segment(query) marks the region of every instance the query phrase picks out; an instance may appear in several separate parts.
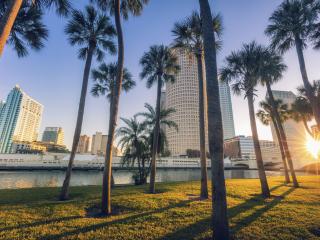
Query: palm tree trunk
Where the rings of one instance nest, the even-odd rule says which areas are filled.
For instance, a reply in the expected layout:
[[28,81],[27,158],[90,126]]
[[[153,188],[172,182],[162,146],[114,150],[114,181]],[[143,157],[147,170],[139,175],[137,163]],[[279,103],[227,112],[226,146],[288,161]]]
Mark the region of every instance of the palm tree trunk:
[[19,11],[22,5],[23,1],[24,0],[9,0],[7,4],[7,8],[6,11],[1,19],[0,26],[0,56],[2,55],[3,51],[12,28]]
[[82,125],[84,113],[85,103],[87,91],[89,77],[92,60],[94,48],[94,46],[90,46],[88,52],[84,70],[81,94],[78,112],[77,120],[74,135],[71,153],[70,152],[70,157],[65,177],[61,191],[59,199],[62,201],[68,199],[69,195],[69,188],[71,176],[72,169],[76,152],[80,137]]
[[290,183],[290,176],[289,178],[288,168],[286,160],[285,152],[284,151],[282,142],[279,129],[275,119],[272,115],[271,118],[271,119],[275,129],[279,145],[281,155],[283,163],[285,177],[285,181],[286,183]]
[[306,119],[302,118],[304,119],[302,121],[305,128],[305,129],[310,136],[313,137],[314,137],[312,132],[307,123]]
[[155,186],[156,166],[156,157],[157,153],[159,136],[160,128],[160,102],[161,94],[162,82],[161,75],[158,75],[157,97],[156,108],[156,119],[154,132],[153,139],[152,153],[151,166],[150,185],[149,191],[151,192],[149,193],[155,193]]
[[114,137],[115,127],[116,129],[118,111],[122,82],[123,77],[124,55],[124,46],[122,28],[121,24],[120,5],[120,0],[115,0],[115,21],[117,33],[118,45],[118,61],[116,81],[114,91],[114,95],[112,98],[112,109],[110,113],[109,127],[108,134],[108,139],[106,148],[105,165],[103,177],[102,197],[101,212],[107,215],[111,215],[111,186],[112,164],[112,149]]
[[253,96],[253,92],[252,91],[247,94],[250,120],[252,135],[257,164],[259,176],[261,187],[262,192],[262,196],[267,198],[270,197],[270,192],[266,176],[264,165],[263,163],[261,150],[257,131],[255,115],[254,106]]
[[294,186],[297,187],[299,186],[296,176],[290,151],[287,143],[287,139],[278,111],[275,110],[276,108],[274,97],[272,91],[271,86],[269,82],[266,82],[268,97],[269,95],[270,102],[272,107],[271,109],[275,117],[276,123],[278,127],[280,135],[281,141],[288,163],[292,179]]
[[204,44],[204,52],[206,75],[207,99],[208,132],[209,149],[211,161],[212,201],[212,213],[213,239],[218,240],[227,240],[230,238],[227,211],[226,186],[225,187],[224,166],[223,143],[223,137],[222,118],[221,113],[218,80],[216,55],[215,38],[212,26],[212,20],[213,22],[210,6],[208,0],[199,0],[202,23],[202,32]]
[[200,144],[200,150],[201,172],[201,185],[200,198],[203,199],[207,199],[208,197],[208,191],[207,172],[206,151],[205,144],[206,140],[205,131],[205,126],[204,105],[204,92],[203,73],[203,69],[202,54],[201,53],[197,54],[196,54],[198,73],[199,95],[199,122]]
[[315,119],[317,124],[318,130],[320,130],[320,105],[319,105],[314,93],[312,89],[312,87],[308,79],[305,63],[303,51],[303,47],[302,42],[299,36],[296,36],[295,39],[296,50],[297,52],[299,62],[300,70],[302,77],[303,83],[306,90],[306,95],[309,100],[311,104]]

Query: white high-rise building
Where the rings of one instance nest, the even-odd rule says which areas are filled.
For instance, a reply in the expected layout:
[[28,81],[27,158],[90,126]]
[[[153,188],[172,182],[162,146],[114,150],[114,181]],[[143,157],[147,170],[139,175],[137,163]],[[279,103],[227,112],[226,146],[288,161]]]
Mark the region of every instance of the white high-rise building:
[[[188,54],[184,51],[178,50],[176,54],[178,58],[178,63],[181,69],[176,76],[176,82],[166,84],[165,101],[166,108],[173,108],[177,111],[170,115],[169,119],[175,121],[177,124],[179,129],[178,133],[174,128],[166,128],[166,134],[168,142],[168,147],[171,154],[175,156],[186,154],[186,149],[198,150],[200,149],[199,126],[199,99],[198,76],[197,64],[194,56]],[[235,136],[230,92],[228,84],[220,84],[219,88],[224,132],[225,133],[224,138],[231,138]],[[205,121],[207,126],[207,117],[205,113]],[[207,135],[207,128],[206,129],[206,137]]]
[[9,94],[6,100],[5,104],[1,104],[0,121],[0,153],[11,153],[12,141],[23,142],[29,142],[36,141],[38,137],[39,130],[42,117],[43,105],[33,99],[24,92],[23,92],[19,86],[15,86],[13,90]]
[[[300,168],[308,163],[310,156],[307,151],[306,146],[306,132],[303,123],[299,122],[289,119],[283,123],[284,130],[287,138],[288,146],[292,156],[293,162],[295,168]],[[296,96],[293,92],[289,91],[280,91],[272,90],[275,99],[279,99],[290,108],[292,103],[296,100]],[[278,141],[274,126],[271,123],[271,128],[273,139],[277,144]]]

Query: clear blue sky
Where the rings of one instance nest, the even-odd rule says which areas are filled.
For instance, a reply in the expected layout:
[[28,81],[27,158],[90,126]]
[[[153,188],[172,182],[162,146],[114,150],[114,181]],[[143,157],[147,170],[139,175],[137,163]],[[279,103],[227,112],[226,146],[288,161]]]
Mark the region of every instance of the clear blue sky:
[[[0,99],[4,99],[15,84],[19,84],[25,92],[44,105],[44,111],[40,134],[46,126],[60,126],[64,128],[66,145],[71,146],[78,105],[84,62],[76,58],[77,49],[69,45],[63,31],[67,19],[59,18],[49,11],[44,19],[50,31],[50,36],[45,48],[39,52],[32,52],[27,58],[19,59],[8,45],[0,61]],[[145,102],[155,104],[156,89],[146,89],[145,83],[139,79],[140,67],[138,63],[141,56],[152,44],[171,44],[172,38],[171,30],[174,23],[186,17],[194,10],[198,9],[198,0],[150,0],[149,4],[145,9],[140,17],[132,17],[124,23],[125,49],[125,65],[132,73],[137,83],[137,87],[129,93],[122,95],[120,106],[120,116],[129,117],[142,110]],[[264,30],[268,22],[268,18],[281,0],[227,0],[210,0],[213,11],[222,13],[224,22],[223,49],[218,55],[219,60],[218,65],[222,67],[224,57],[232,51],[240,48],[242,44],[254,40],[264,44],[268,44],[268,39],[264,35]],[[92,135],[96,130],[107,134],[108,118],[109,114],[107,101],[103,98],[98,99],[88,95],[82,133]],[[285,55],[285,60],[289,68],[281,82],[274,86],[275,89],[295,91],[296,87],[302,83],[297,58],[293,50]],[[232,97],[236,134],[251,135],[248,113],[247,104],[242,97]],[[319,65],[320,53],[309,48],[305,53],[307,68],[310,79],[320,79]],[[260,139],[271,139],[270,129],[258,123]],[[259,97],[256,102],[265,97],[265,90],[259,86],[258,91]],[[81,8],[90,0],[76,0],[76,7]],[[108,62],[115,60],[108,55],[104,61]],[[98,66],[95,62],[92,66]]]

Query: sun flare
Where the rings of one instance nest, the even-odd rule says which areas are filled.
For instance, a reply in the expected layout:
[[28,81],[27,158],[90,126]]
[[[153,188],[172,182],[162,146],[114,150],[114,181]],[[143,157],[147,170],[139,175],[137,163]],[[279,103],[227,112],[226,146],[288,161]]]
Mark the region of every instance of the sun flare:
[[310,136],[307,137],[306,146],[307,150],[311,153],[313,157],[317,159],[320,153],[320,141],[315,139]]

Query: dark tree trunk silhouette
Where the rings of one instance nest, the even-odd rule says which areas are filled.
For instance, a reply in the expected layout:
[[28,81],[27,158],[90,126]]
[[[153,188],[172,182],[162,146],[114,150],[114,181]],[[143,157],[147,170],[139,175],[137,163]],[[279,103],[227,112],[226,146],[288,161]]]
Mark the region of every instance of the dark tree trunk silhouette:
[[153,137],[152,152],[151,164],[150,183],[150,187],[149,189],[150,193],[155,193],[155,186],[156,166],[156,159],[158,147],[159,134],[160,130],[160,102],[161,94],[162,82],[161,75],[158,75],[157,95],[156,110],[156,119]]
[[77,119],[74,135],[71,153],[70,152],[70,157],[65,177],[61,191],[59,199],[62,201],[68,199],[69,197],[69,188],[72,170],[75,156],[80,137],[81,132],[84,113],[85,103],[87,91],[91,65],[92,61],[93,53],[95,47],[92,44],[89,48],[86,61],[85,66],[83,77],[82,87]]
[[253,94],[253,90],[252,90],[247,93],[247,96],[248,104],[250,120],[252,135],[255,153],[259,177],[261,186],[262,196],[266,198],[270,197],[270,192],[269,188],[265,171],[264,164],[262,159],[262,155],[258,136],[256,124],[255,114],[254,105]]
[[207,170],[206,149],[205,143],[206,145],[205,124],[205,113],[204,106],[205,102],[204,101],[205,93],[203,75],[203,70],[202,53],[198,53],[197,55],[196,53],[197,65],[198,75],[199,97],[199,117],[200,149],[201,173],[201,181],[200,198],[205,199],[209,198],[208,197],[208,189]]
[[1,19],[0,24],[0,56],[2,55],[3,51],[12,28],[18,14],[23,2],[23,0],[8,0],[7,3],[7,7],[6,11]]
[[318,130],[320,130],[320,106],[318,102],[314,92],[313,93],[312,87],[309,81],[306,69],[303,51],[303,46],[302,41],[299,36],[295,36],[295,42],[296,50],[298,57],[300,69],[301,74],[305,90],[306,90],[306,95],[311,104],[314,115],[315,120],[317,124]]
[[212,26],[212,20],[213,22],[210,6],[208,0],[199,0],[202,23],[202,30],[204,45],[204,54],[206,74],[207,100],[208,133],[209,149],[211,161],[212,185],[212,213],[213,239],[218,240],[227,240],[230,238],[227,211],[226,186],[225,187],[224,166],[223,141],[222,115],[221,117],[219,90],[218,81],[215,38]]
[[288,167],[287,165],[285,153],[284,151],[282,142],[284,142],[281,139],[279,128],[273,115],[271,113],[271,119],[275,129],[279,145],[281,156],[283,164],[285,177],[285,181],[286,183],[290,183],[290,179],[288,171]]
[[121,23],[120,4],[120,0],[115,0],[115,21],[117,34],[118,44],[118,58],[117,73],[116,80],[114,88],[114,95],[112,98],[112,108],[110,114],[109,126],[107,143],[106,150],[105,163],[105,167],[103,175],[102,198],[101,211],[103,214],[110,215],[111,213],[111,186],[112,164],[112,150],[115,130],[117,122],[118,110],[121,91],[122,81],[123,77],[124,55],[124,46],[122,28]]
[[275,118],[279,131],[282,145],[287,159],[293,183],[295,187],[298,187],[299,186],[295,172],[292,159],[291,154],[288,147],[286,135],[281,121],[280,116],[277,110],[275,110],[276,108],[275,100],[272,91],[271,86],[269,82],[266,82],[268,96],[272,107],[271,110]]

